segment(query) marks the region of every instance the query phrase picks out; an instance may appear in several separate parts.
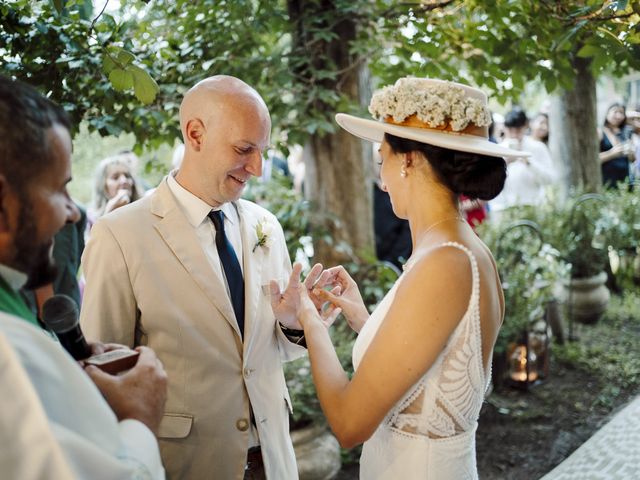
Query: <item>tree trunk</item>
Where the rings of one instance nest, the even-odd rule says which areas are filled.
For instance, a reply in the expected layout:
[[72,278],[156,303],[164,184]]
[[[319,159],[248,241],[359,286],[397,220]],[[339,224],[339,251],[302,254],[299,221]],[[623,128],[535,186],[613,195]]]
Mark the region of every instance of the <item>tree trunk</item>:
[[[311,202],[316,213],[310,220],[315,231],[327,232],[327,235],[314,235],[314,260],[329,266],[372,254],[374,250],[372,195],[372,145],[364,142],[341,129],[334,122],[335,106],[324,103],[319,99],[314,101],[314,108],[323,112],[323,116],[336,127],[335,133],[318,133],[311,136],[305,147],[305,195]],[[288,5],[290,20],[295,27],[293,34],[294,49],[303,50],[308,56],[307,65],[298,72],[299,76],[306,78],[311,87],[321,87],[360,103],[369,100],[370,94],[368,71],[364,63],[356,60],[349,50],[352,41],[356,39],[357,25],[354,20],[343,13],[330,1],[289,0]],[[318,21],[307,29],[303,16],[307,19],[314,18],[313,10],[325,15],[331,10],[331,23],[323,26],[334,35],[333,39],[324,41],[312,40],[312,29],[318,30]],[[314,71],[331,70],[340,72],[336,78],[320,80],[314,77]]]
[[596,102],[596,82],[589,68],[590,60],[576,57],[573,61],[576,74],[573,90],[564,90],[552,99],[550,115],[550,148],[554,158],[560,159],[564,169],[563,176],[565,184],[568,188],[577,188],[592,192],[600,191],[602,181],[599,157],[599,146],[597,137]]
[[308,144],[309,154],[306,158],[305,191],[312,203],[322,215],[316,217],[316,226],[329,234],[330,239],[320,237],[314,239],[315,260],[327,265],[335,264],[354,259],[353,255],[358,256],[373,252],[372,178],[368,173],[371,169],[365,159],[366,148],[360,140],[343,130],[321,137],[317,135],[312,136]]

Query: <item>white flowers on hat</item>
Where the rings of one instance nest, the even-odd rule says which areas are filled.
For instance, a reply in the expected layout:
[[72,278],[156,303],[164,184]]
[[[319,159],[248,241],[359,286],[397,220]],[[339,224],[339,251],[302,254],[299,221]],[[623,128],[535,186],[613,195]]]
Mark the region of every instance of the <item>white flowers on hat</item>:
[[489,110],[483,102],[476,98],[470,97],[463,88],[451,82],[435,82],[423,79],[407,77],[399,79],[394,85],[387,86],[373,94],[369,107],[369,112],[377,119],[385,119],[391,117],[394,123],[401,123],[413,115],[426,124],[431,128],[449,128],[457,132],[461,131],[471,124],[481,127],[491,124],[491,115]]

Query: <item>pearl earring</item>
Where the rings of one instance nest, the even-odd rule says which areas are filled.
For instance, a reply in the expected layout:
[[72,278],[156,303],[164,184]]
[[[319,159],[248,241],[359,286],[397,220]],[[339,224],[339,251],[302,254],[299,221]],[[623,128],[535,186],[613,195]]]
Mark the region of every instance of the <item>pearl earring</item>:
[[405,168],[402,168],[400,172],[400,176],[404,178],[407,176],[407,170],[406,172]]

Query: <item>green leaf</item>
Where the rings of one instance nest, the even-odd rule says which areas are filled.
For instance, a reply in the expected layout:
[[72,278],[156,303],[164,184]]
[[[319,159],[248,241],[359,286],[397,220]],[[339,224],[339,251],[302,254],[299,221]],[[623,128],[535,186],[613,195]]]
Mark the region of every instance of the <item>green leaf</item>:
[[109,74],[109,79],[114,89],[118,91],[123,91],[128,89],[134,86],[134,76],[128,71],[117,68],[112,70]]
[[102,67],[105,74],[109,74],[115,67],[116,69],[116,65],[112,58],[108,55],[104,55],[103,60]]
[[601,53],[601,48],[595,45],[590,44],[586,44],[577,52],[577,56],[582,58],[586,58],[593,57]]
[[131,65],[128,70],[132,73],[133,77],[135,97],[145,104],[149,104],[153,102],[159,90],[158,86],[154,79],[143,69],[134,65]]
[[123,49],[122,49],[118,52],[117,59],[119,63],[120,63],[122,67],[125,67],[130,64],[135,60],[135,57],[132,53],[127,51]]

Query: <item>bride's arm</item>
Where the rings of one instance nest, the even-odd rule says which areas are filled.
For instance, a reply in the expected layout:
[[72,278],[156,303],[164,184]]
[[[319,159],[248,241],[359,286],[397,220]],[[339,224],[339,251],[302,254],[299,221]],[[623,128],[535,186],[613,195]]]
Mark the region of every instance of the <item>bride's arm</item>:
[[405,274],[387,314],[351,381],[343,370],[336,354],[327,330],[304,289],[300,290],[301,301],[298,318],[304,329],[311,362],[312,374],[322,408],[334,433],[343,447],[348,448],[361,443],[370,437],[389,411],[424,374],[434,362],[467,309],[472,287],[470,263],[465,253],[456,249],[445,248],[436,250],[418,262]]

